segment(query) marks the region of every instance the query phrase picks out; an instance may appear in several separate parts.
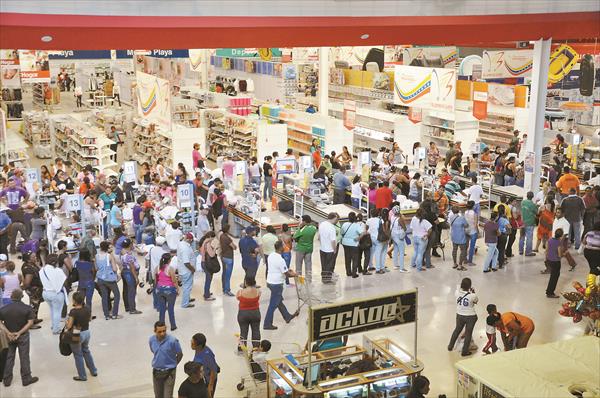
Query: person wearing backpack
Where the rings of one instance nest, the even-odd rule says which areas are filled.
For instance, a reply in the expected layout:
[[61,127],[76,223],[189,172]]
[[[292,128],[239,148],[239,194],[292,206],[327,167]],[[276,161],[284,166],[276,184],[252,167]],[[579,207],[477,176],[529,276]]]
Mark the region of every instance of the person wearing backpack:
[[406,242],[405,241],[407,233],[407,228],[406,221],[401,213],[401,209],[399,205],[397,205],[392,208],[393,218],[391,224],[391,240],[393,247],[393,253],[392,260],[394,265],[394,269],[398,270],[403,273],[410,272],[404,268],[404,258]]
[[389,271],[385,266],[385,257],[391,234],[391,224],[389,218],[389,210],[385,208],[372,212],[372,217],[367,222],[372,241],[371,256],[372,260],[372,264],[375,268],[377,274],[382,274]]

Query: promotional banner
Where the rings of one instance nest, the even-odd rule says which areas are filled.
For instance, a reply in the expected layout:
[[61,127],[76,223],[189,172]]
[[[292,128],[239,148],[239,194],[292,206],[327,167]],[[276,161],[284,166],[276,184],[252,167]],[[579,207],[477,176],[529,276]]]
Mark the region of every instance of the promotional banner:
[[458,58],[458,52],[456,46],[449,46],[447,47],[420,47],[404,48],[402,54],[403,65],[426,66],[455,69]]
[[203,53],[203,52],[208,50],[200,49],[189,49],[189,58],[190,70],[196,72],[201,72],[202,67]]
[[456,71],[453,69],[416,67],[400,65],[396,65],[394,77],[394,102],[401,105],[429,109],[441,110],[449,112],[454,112],[456,92]]
[[21,83],[50,83],[50,72],[48,52],[46,51],[32,50],[19,50],[19,63],[21,67]]
[[171,102],[169,81],[138,71],[136,74],[136,91],[138,99],[137,104],[138,112],[139,116],[167,127],[171,129]]
[[20,69],[18,53],[16,50],[0,50],[0,60],[1,86],[4,88],[20,88],[21,84],[20,79],[20,75],[19,71]]
[[73,59],[111,59],[111,50],[64,50],[62,51],[49,51],[48,56],[50,60]]
[[487,118],[487,106],[488,102],[487,83],[479,82],[473,82],[473,114],[476,119],[482,120]]
[[216,50],[216,56],[229,57],[239,57],[256,58],[260,58],[266,61],[270,60],[274,57],[281,57],[281,50],[278,48],[221,48]]
[[375,330],[414,322],[417,315],[417,290],[413,290],[391,295],[361,300],[332,304],[323,305],[309,308],[309,341],[313,342],[319,340]]
[[533,63],[533,50],[525,49],[523,50],[495,51],[483,51],[482,78],[487,79],[525,77],[530,77]]

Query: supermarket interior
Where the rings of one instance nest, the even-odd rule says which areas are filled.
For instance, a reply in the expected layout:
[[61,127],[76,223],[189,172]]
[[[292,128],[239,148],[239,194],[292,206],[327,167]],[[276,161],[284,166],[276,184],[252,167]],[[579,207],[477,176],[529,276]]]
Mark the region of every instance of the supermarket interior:
[[0,397],[311,398],[452,398],[600,398],[600,4],[597,0],[545,1],[455,0],[224,0],[0,1]]

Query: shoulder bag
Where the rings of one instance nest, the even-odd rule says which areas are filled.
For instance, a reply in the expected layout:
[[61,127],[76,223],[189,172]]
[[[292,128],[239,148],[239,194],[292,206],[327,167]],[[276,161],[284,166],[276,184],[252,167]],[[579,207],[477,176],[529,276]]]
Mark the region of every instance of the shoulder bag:
[[213,256],[209,256],[206,248],[205,246],[206,259],[204,263],[205,271],[209,273],[214,274],[220,272],[221,268],[217,255]]
[[384,222],[380,218],[380,223],[378,229],[377,240],[380,242],[388,242],[390,239],[390,235],[389,231],[386,231],[384,227]]

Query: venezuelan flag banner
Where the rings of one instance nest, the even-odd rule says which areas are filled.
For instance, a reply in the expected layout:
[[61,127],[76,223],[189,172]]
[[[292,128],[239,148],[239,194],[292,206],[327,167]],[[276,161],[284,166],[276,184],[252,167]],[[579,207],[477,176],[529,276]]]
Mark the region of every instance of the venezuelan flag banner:
[[150,121],[164,126],[170,129],[171,125],[171,98],[169,81],[138,71],[136,74],[136,85],[137,105],[138,115]]
[[450,112],[454,111],[456,92],[456,83],[457,75],[455,69],[433,68],[420,67],[400,65],[396,65],[394,75],[394,102],[397,104],[412,107],[440,110]]
[[524,49],[522,50],[496,51],[484,51],[483,55],[482,78],[487,79],[530,77],[533,64],[533,50]]

